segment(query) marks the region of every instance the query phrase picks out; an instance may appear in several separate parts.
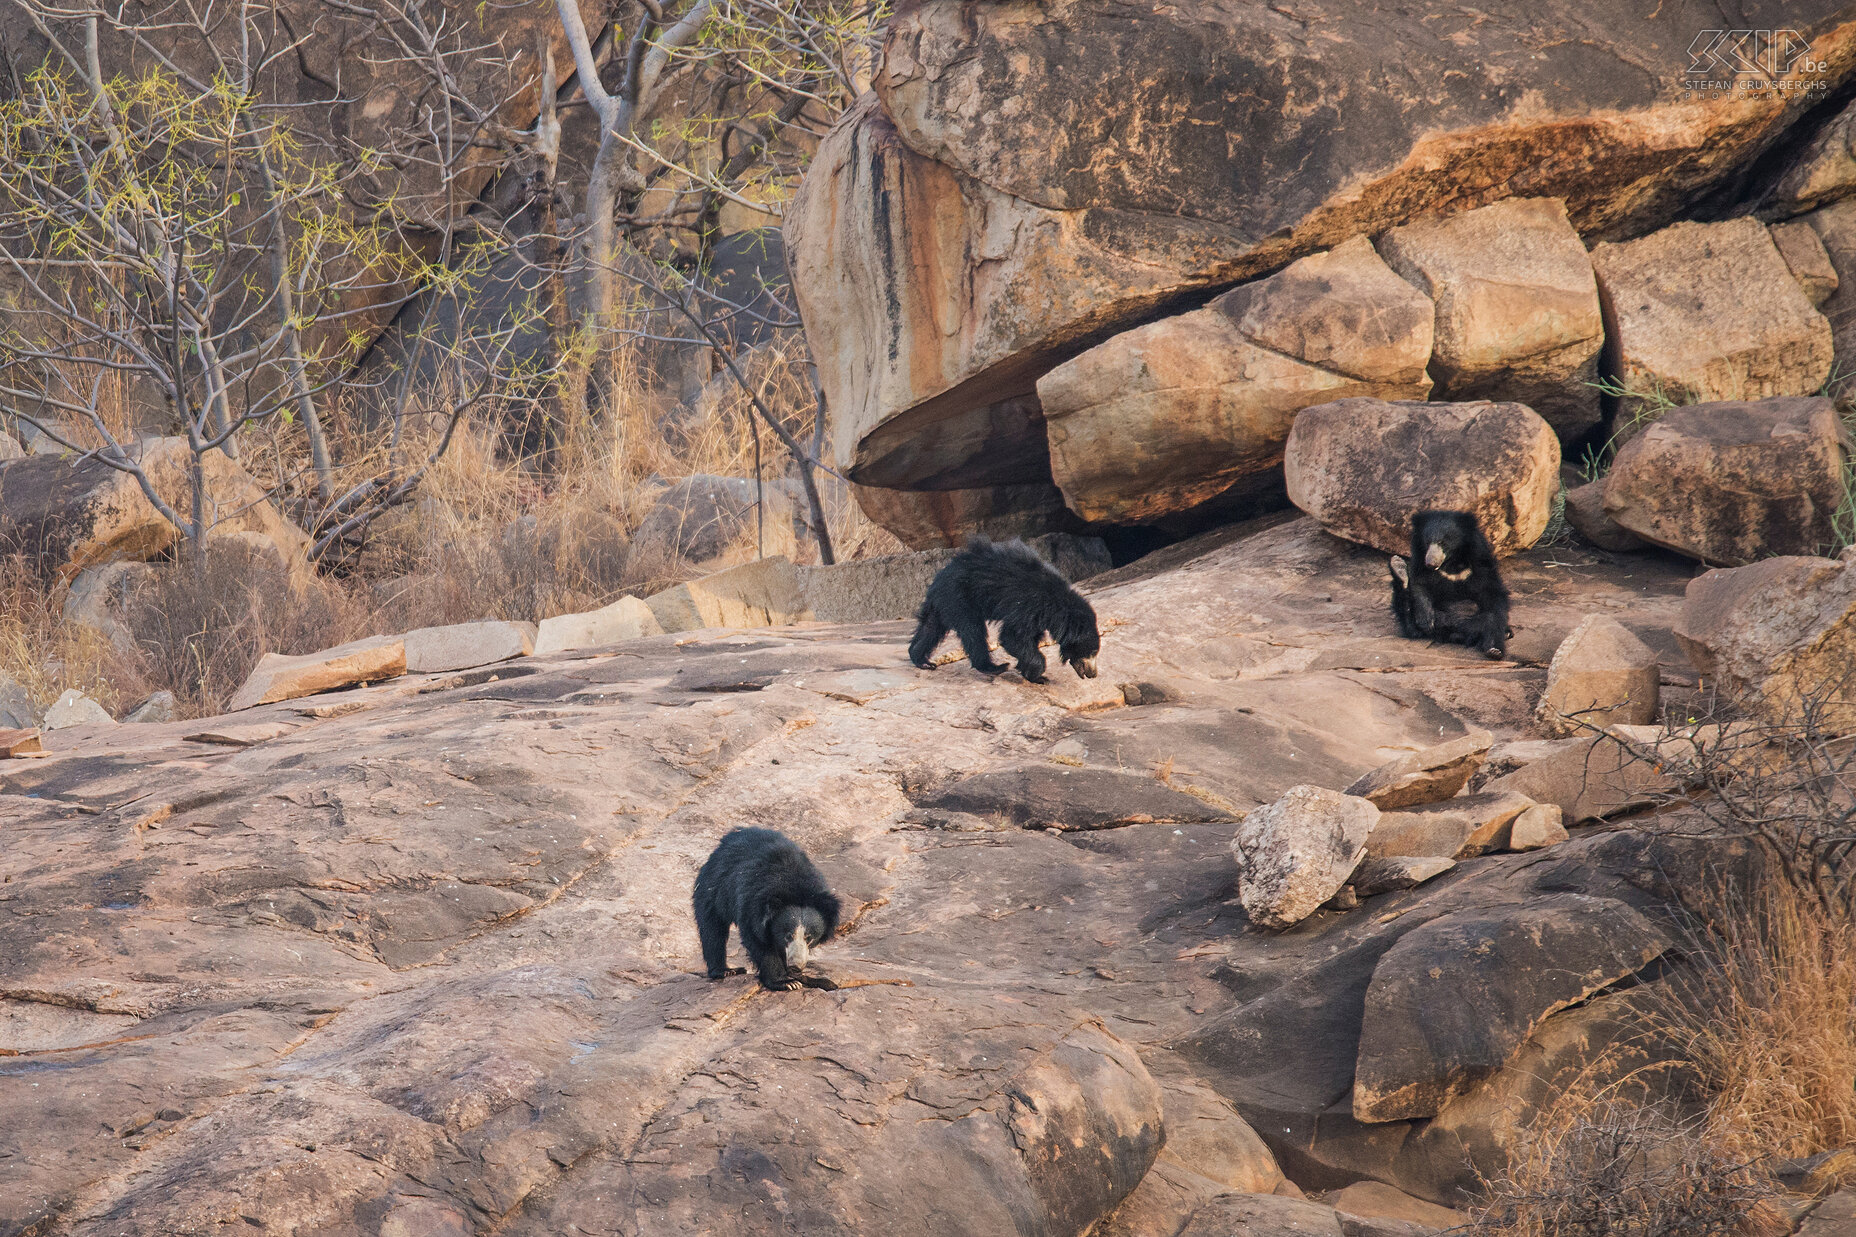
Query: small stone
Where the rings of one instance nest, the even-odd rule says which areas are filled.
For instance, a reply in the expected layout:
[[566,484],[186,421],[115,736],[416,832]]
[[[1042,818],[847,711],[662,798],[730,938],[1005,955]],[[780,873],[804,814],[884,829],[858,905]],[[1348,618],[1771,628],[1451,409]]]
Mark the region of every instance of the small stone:
[[1790,270],[1814,307],[1820,307],[1838,290],[1839,278],[1821,238],[1808,222],[1800,219],[1772,226],[1770,230],[1775,244]]
[[1630,552],[1645,549],[1648,543],[1610,518],[1603,509],[1605,479],[1600,479],[1565,491],[1564,514],[1566,521],[1581,537],[1601,549],[1616,553]]
[[1088,757],[1088,749],[1081,741],[1074,739],[1067,739],[1054,744],[1049,753],[1052,758],[1060,761],[1080,763]]
[[1534,804],[1517,816],[1510,829],[1508,849],[1517,852],[1536,850],[1568,840],[1569,834],[1563,824],[1563,810],[1556,804]]
[[113,726],[117,723],[102,706],[77,689],[68,689],[46,711],[44,728],[50,730],[97,724]]
[[126,723],[165,723],[173,720],[176,703],[174,695],[167,691],[156,691],[132,708],[122,720]]
[[1544,733],[1561,738],[1616,724],[1647,725],[1655,720],[1659,706],[1660,668],[1656,654],[1614,618],[1597,614],[1585,617],[1561,643],[1550,662],[1546,687],[1534,714]]
[[25,687],[10,676],[0,671],[0,729],[29,729],[39,727],[42,722],[42,711],[37,709]]
[[1400,808],[1451,798],[1458,793],[1476,772],[1493,742],[1493,737],[1488,731],[1474,730],[1457,739],[1397,758],[1357,779],[1344,793],[1367,798],[1382,810]]
[[1311,914],[1341,889],[1362,857],[1380,811],[1368,800],[1315,786],[1294,786],[1274,803],[1251,812],[1243,821],[1230,847],[1239,864],[1239,897],[1249,919],[1263,927],[1285,929]]

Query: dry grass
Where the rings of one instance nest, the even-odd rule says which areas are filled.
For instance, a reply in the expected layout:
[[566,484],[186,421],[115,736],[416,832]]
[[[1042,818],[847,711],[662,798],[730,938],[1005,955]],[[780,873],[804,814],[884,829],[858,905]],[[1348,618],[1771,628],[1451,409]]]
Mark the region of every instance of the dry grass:
[[1572,1087],[1527,1126],[1508,1171],[1488,1185],[1488,1203],[1477,1209],[1467,1231],[1475,1237],[1732,1237],[1789,1231],[1775,1205],[1776,1191],[1762,1174],[1713,1135],[1704,1119],[1682,1119],[1630,1092],[1636,1088],[1583,1090]]
[[124,676],[107,641],[88,628],[74,628],[63,623],[61,590],[48,589],[30,561],[19,555],[0,556],[0,673],[15,679],[42,708],[73,687],[112,709],[135,703],[135,698],[126,699],[117,682]]
[[[635,350],[620,350],[607,405],[567,429],[544,467],[510,457],[507,435],[488,420],[462,425],[411,501],[387,513],[322,576],[294,575],[286,585],[239,555],[213,557],[204,578],[177,564],[160,564],[162,578],[128,619],[138,639],[138,654],[124,658],[91,633],[63,625],[64,586],[43,580],[19,559],[0,566],[0,670],[19,680],[42,708],[69,686],[79,688],[117,713],[155,689],[174,692],[181,717],[218,713],[264,652],[305,653],[360,637],[488,618],[531,620],[602,607],[627,592],[644,595],[708,569],[754,559],[763,549],[753,520],[709,562],[632,558],[627,540],[667,485],[694,473],[763,478],[769,484],[796,476],[785,449],[767,427],[750,418],[747,398],[724,377],[688,409],[674,409],[644,371]],[[746,373],[764,402],[802,442],[813,442],[813,395],[803,373],[804,342],[787,338],[753,354]],[[293,510],[307,510],[306,446],[299,428],[249,440],[243,465]],[[866,518],[844,484],[819,473],[828,523],[840,560],[899,552],[901,544]],[[342,463],[334,488],[338,493],[389,468],[381,433],[356,409],[337,409],[329,427]],[[414,414],[396,448],[402,468],[423,459],[438,433],[437,417]],[[763,548],[816,562],[816,546],[801,530]]]
[[1677,989],[1662,1012],[1669,1034],[1696,1069],[1711,1099],[1710,1125],[1731,1152],[1749,1159],[1796,1157],[1856,1144],[1856,927],[1784,881],[1771,880],[1752,901],[1729,902],[1700,934],[1693,977]]

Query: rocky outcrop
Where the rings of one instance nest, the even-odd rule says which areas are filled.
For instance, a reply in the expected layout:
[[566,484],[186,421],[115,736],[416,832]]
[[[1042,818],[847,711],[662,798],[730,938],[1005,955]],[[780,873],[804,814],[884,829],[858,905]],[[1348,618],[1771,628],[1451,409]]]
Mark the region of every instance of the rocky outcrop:
[[[1537,671],[1449,657],[1391,635],[1383,557],[1294,519],[1201,538],[1093,580],[1107,683],[1144,683],[1158,704],[1067,703],[1064,686],[909,668],[904,624],[684,633],[434,677],[386,681],[194,723],[48,731],[46,756],[0,762],[0,1050],[0,1197],[6,1230],[179,1234],[243,1227],[395,1234],[701,1228],[728,1237],[800,1228],[917,1235],[1099,1232],[1151,1182],[1175,1233],[1222,1197],[1278,1189],[1271,1159],[1310,1192],[1373,1177],[1435,1203],[1501,1165],[1504,1133],[1552,1098],[1553,1080],[1592,1062],[1606,996],[1546,1017],[1504,1066],[1426,1120],[1361,1126],[1346,1109],[1373,966],[1402,934],[1446,914],[1522,908],[1573,889],[1659,915],[1672,892],[1746,870],[1739,845],[1622,823],[1526,856],[1481,855],[1355,912],[1318,912],[1284,933],[1250,925],[1237,901],[1233,819],[1304,783],[1339,787],[1390,760],[1481,729],[1525,735]],[[748,821],[782,828],[808,849],[846,905],[844,932],[820,950],[802,991],[763,994],[745,977],[706,981],[687,899],[695,870],[725,830]],[[1566,629],[1595,609],[1659,633],[1676,620],[1687,569],[1658,555],[1621,564],[1562,544],[1509,561],[1542,628]],[[1038,766],[1069,773],[1036,781],[1040,810],[1022,820],[923,806],[963,783],[973,805],[1010,805]],[[1128,820],[1053,831],[1140,782],[1194,815],[1124,799]]]
[[1505,403],[1420,403],[1351,399],[1305,409],[1297,415],[1285,449],[1285,474],[1290,500],[1335,535],[1394,554],[1409,552],[1412,514],[1429,507],[1474,513],[1498,556],[1531,546],[1546,528],[1558,486],[1560,446],[1550,427],[1526,407]]
[[1392,272],[1362,237],[1301,260],[1275,275],[1227,293],[1200,311],[1166,319],[1116,336],[1052,370],[1037,382],[1050,445],[1051,471],[1070,509],[1091,522],[1149,523],[1225,496],[1277,487],[1274,478],[1297,409],[1342,398],[1423,399],[1430,393],[1432,303]]
[[1809,395],[1818,391],[1832,372],[1832,335],[1828,321],[1814,308],[1762,224],[1749,216],[1713,224],[1679,223],[1633,241],[1595,246],[1591,253],[1606,319],[1610,370],[1627,394],[1617,402],[1615,437],[1625,440],[1671,405]]
[[1838,277],[1838,288],[1819,308],[1831,325],[1835,359],[1833,396],[1845,395],[1849,388],[1849,375],[1856,372],[1856,197],[1839,200],[1802,216],[1799,220],[1816,232]]
[[1793,556],[1769,559],[1734,569],[1716,569],[1694,579],[1687,588],[1681,619],[1673,633],[1693,665],[1709,680],[1770,720],[1802,722],[1808,707],[1817,725],[1834,734],[1856,729],[1856,702],[1847,688],[1856,674],[1856,573],[1851,564],[1821,558]]
[[1835,532],[1833,518],[1844,498],[1843,473],[1847,439],[1832,402],[1824,397],[1707,404],[1669,411],[1622,448],[1604,485],[1604,513],[1619,526],[1646,541],[1716,565],[1738,566],[1765,557],[1819,553],[1831,545]]
[[[1290,20],[1269,9],[1191,3],[1135,16],[1098,0],[1070,0],[1035,14],[931,0],[897,15],[872,93],[828,134],[786,219],[793,283],[832,411],[835,456],[859,482],[896,488],[959,488],[1040,482],[1042,428],[1032,392],[1050,368],[1200,291],[1240,283],[1306,255],[1430,215],[1450,215],[1513,195],[1564,198],[1573,227],[1590,238],[1633,234],[1668,221],[1699,191],[1729,176],[1819,96],[1809,90],[1685,90],[1693,21],[1669,10],[1621,15],[1595,37],[1582,7],[1563,2],[1457,23],[1340,0],[1324,0]],[[1765,0],[1736,21],[1799,29],[1832,80],[1847,74],[1853,19],[1824,0],[1804,6]],[[1311,35],[1340,28],[1346,40]]]
[[1267,928],[1285,929],[1306,917],[1340,890],[1363,857],[1367,840],[1379,818],[1379,810],[1368,800],[1309,785],[1295,786],[1274,803],[1247,815],[1230,847],[1239,865],[1239,895],[1249,920]]
[[1424,220],[1392,229],[1378,239],[1378,249],[1390,265],[1435,303],[1436,327],[1430,374],[1436,382],[1435,399],[1456,401],[1505,400],[1522,403],[1541,415],[1564,441],[1570,442],[1599,422],[1600,410],[1595,381],[1605,336],[1592,266],[1584,245],[1566,217],[1564,202],[1554,199],[1513,199],[1442,219]]
[[1605,615],[1588,615],[1561,643],[1549,664],[1547,685],[1535,712],[1543,731],[1551,736],[1568,736],[1590,728],[1603,729],[1613,724],[1648,725],[1656,720],[1660,697],[1660,666],[1656,654],[1619,622]]

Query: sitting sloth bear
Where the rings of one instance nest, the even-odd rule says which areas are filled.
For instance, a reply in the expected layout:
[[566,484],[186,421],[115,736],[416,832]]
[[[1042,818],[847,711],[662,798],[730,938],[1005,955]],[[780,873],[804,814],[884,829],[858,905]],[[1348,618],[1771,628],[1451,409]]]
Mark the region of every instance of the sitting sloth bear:
[[992,676],[1008,668],[993,661],[988,646],[987,621],[1000,621],[1000,646],[1012,656],[1021,675],[1031,683],[1043,682],[1046,661],[1037,646],[1046,631],[1058,642],[1061,658],[1083,678],[1097,677],[1095,662],[1100,643],[1095,612],[1089,603],[1054,569],[1019,540],[996,544],[976,535],[934,576],[918,614],[918,626],[909,647],[910,660],[921,669],[934,669],[931,655],[950,628],[957,635],[973,668]]
[[[1396,556],[1391,558],[1392,586],[1391,607],[1401,636],[1462,644],[1482,650],[1492,659],[1505,657],[1505,641],[1509,634],[1509,598],[1491,546],[1472,513],[1426,509],[1413,515],[1409,562]],[[1452,616],[1451,607],[1473,612]]]
[[738,927],[743,947],[757,970],[762,987],[772,991],[791,990],[802,986],[796,974],[807,965],[810,950],[831,937],[839,921],[840,903],[803,850],[779,831],[746,827],[733,829],[723,837],[700,870],[693,889],[693,906],[708,978],[721,979],[729,973],[725,962],[730,925]]

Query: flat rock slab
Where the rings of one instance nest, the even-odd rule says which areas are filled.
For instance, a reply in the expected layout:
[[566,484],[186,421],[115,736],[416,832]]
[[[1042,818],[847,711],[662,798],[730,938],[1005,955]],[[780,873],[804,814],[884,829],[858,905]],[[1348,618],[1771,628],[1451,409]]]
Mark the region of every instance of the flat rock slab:
[[1478,729],[1445,743],[1401,756],[1360,777],[1347,787],[1345,793],[1367,798],[1383,811],[1451,799],[1468,783],[1480,767],[1493,742],[1493,737],[1488,731]]
[[182,736],[184,741],[234,747],[248,747],[287,735],[300,728],[297,724],[278,721],[264,721],[242,724],[219,725]]
[[1367,840],[1367,855],[1370,860],[1394,857],[1464,859],[1507,846],[1509,827],[1526,810],[1537,805],[1525,796],[1509,790],[1474,794],[1382,813]]
[[680,584],[651,596],[645,602],[665,633],[711,628],[782,626],[814,619],[806,603],[798,568],[784,556],[757,560]]
[[1227,1194],[1213,1199],[1193,1215],[1177,1237],[1345,1237],[1340,1217],[1332,1207],[1302,1199],[1275,1195]]
[[403,635],[408,673],[432,673],[468,669],[529,655],[535,650],[536,624],[523,622],[486,621],[418,629]]
[[1456,867],[1455,860],[1447,857],[1402,855],[1375,857],[1371,854],[1369,841],[1369,854],[1355,870],[1349,882],[1358,896],[1364,897],[1416,887]]
[[42,752],[41,733],[37,728],[7,728],[0,731],[0,758],[10,758],[35,754]]
[[534,638],[533,652],[537,656],[664,634],[664,629],[649,606],[639,598],[626,596],[597,611],[549,617],[540,623]]
[[1367,992],[1353,1095],[1353,1115],[1364,1123],[1433,1116],[1476,1081],[1499,1070],[1541,1019],[1638,970],[1662,953],[1669,942],[1640,912],[1617,900],[1559,893],[1523,908],[1497,913],[1457,912],[1407,933],[1380,959]]
[[[1559,806],[1565,823],[1574,824],[1600,819],[1652,803],[1676,788],[1654,759],[1643,756],[1635,734],[1625,743],[1611,733],[1566,740],[1541,757],[1483,785],[1484,793],[1512,792],[1540,804]],[[1627,732],[1648,731],[1654,728],[1630,727]]]
[[973,775],[947,789],[917,800],[920,807],[998,817],[1024,827],[1081,830],[1112,828],[1133,824],[1226,821],[1236,819],[1231,813],[1207,801],[1169,787],[1152,776],[1105,769],[1049,764],[1031,764]]
[[404,639],[396,636],[364,639],[313,654],[291,657],[267,652],[228,705],[230,711],[321,693],[333,689],[398,677],[406,672],[406,655]]

